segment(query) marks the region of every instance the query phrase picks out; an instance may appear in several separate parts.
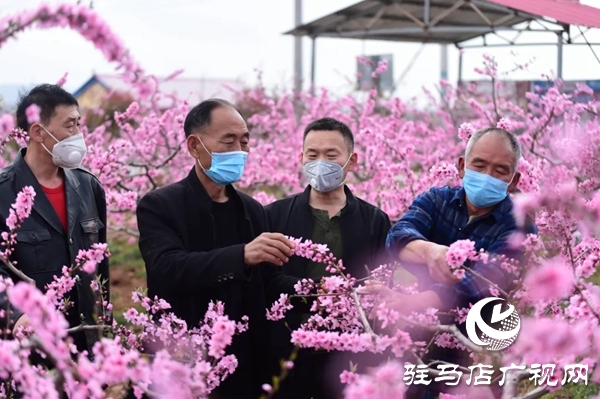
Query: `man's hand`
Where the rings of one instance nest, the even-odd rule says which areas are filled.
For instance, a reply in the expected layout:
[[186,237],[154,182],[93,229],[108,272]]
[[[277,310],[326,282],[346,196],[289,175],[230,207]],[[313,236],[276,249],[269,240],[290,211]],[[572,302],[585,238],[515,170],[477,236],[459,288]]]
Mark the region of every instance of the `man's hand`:
[[427,252],[426,260],[430,276],[437,281],[444,284],[457,284],[460,280],[452,274],[446,260],[446,254],[449,249],[449,247],[432,243],[432,247]]
[[[408,315],[412,312],[423,312],[430,308],[434,308],[440,310],[444,310],[445,308],[438,294],[433,291],[426,291],[415,294],[405,294],[398,292],[392,290],[380,282],[374,281],[366,281],[364,287],[361,287],[356,291],[360,294],[376,294],[380,295],[387,308]],[[376,319],[377,306],[371,312],[369,318]]]
[[248,265],[257,265],[264,262],[268,262],[280,266],[287,262],[292,254],[292,249],[296,246],[293,242],[280,233],[263,233],[251,242],[245,245],[244,250],[244,262]]
[[[367,280],[364,287],[357,288],[357,293],[362,294],[380,295],[387,308],[402,312],[403,305],[406,303],[406,295],[392,290],[382,283],[378,281]],[[369,318],[374,319],[376,318],[377,307],[374,307],[370,314]]]
[[371,280],[366,280],[364,286],[356,289],[358,294],[373,294],[380,295],[385,301],[389,300],[400,293],[394,291],[388,287],[383,283],[379,281]]
[[13,336],[16,336],[16,333],[19,331],[20,327],[24,327],[22,328],[24,329],[30,326],[30,321],[29,317],[25,314],[24,314],[17,320],[13,328]]

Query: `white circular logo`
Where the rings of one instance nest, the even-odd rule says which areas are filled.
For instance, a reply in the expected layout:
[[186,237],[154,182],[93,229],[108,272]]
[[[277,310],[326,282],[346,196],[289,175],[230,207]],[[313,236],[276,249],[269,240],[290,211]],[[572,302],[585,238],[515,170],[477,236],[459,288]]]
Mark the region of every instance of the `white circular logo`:
[[[469,311],[466,320],[466,329],[468,337],[473,343],[482,346],[487,346],[488,351],[497,351],[505,349],[514,342],[520,330],[520,318],[514,306],[508,303],[508,310],[501,312],[501,303],[494,305],[490,320],[484,320],[481,313],[485,305],[493,301],[504,301],[504,299],[495,297],[489,297],[478,301]],[[497,329],[489,325],[490,324],[501,323]],[[479,336],[476,327],[481,331],[481,336]]]

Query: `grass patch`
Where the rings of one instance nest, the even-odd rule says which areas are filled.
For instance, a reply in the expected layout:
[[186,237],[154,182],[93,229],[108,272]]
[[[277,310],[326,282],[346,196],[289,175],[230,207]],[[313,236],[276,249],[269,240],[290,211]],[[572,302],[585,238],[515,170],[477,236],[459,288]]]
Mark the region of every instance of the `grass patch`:
[[137,243],[129,243],[127,237],[111,237],[109,240],[109,248],[111,252],[110,262],[111,302],[113,305],[113,314],[114,318],[118,323],[128,325],[122,314],[129,308],[134,307],[141,311],[141,307],[133,302],[131,293],[139,288],[146,288],[146,275],[144,262],[141,256]]
[[145,271],[144,262],[138,247],[137,243],[129,244],[126,238],[114,238],[110,240],[109,247],[111,254],[110,260],[111,266],[111,270],[117,267],[135,273],[138,277],[145,278]]
[[600,392],[600,385],[596,384],[590,384],[586,385],[582,384],[573,384],[571,383],[566,385],[557,391],[543,396],[542,399],[587,399],[596,395]]

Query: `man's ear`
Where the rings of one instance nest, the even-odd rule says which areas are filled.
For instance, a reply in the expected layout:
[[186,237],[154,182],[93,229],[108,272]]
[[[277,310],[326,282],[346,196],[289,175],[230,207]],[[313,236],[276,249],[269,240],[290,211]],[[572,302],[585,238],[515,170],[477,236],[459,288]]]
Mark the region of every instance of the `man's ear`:
[[45,133],[43,129],[38,123],[34,123],[34,124],[30,126],[28,133],[30,139],[39,143],[42,143],[44,139],[43,134],[44,133]]
[[507,191],[510,192],[514,191],[517,187],[517,186],[520,181],[521,177],[521,173],[517,171],[514,176],[511,183],[509,185]]
[[347,170],[349,171],[353,171],[357,165],[358,160],[358,156],[357,153],[353,153],[350,157],[350,161],[349,159]]
[[465,158],[462,156],[460,156],[457,163],[458,175],[461,180],[464,176],[465,172],[465,164],[466,166]]
[[195,158],[198,158],[200,154],[198,148],[200,143],[198,138],[194,135],[191,135],[187,137],[186,142],[189,153]]

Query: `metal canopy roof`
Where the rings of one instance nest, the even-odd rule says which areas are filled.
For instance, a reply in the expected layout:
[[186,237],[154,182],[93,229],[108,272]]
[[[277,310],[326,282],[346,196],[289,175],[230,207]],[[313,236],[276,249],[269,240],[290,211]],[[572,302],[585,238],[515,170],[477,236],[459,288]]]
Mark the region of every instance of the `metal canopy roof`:
[[[544,20],[543,16],[519,10],[521,3],[539,3],[535,10],[547,9],[550,3],[561,3],[554,0],[517,0],[513,1],[483,0],[364,0],[358,3],[306,24],[301,25],[285,33],[296,36],[323,37],[447,44],[458,44],[462,42],[492,33],[496,34],[501,31],[519,32],[524,30],[528,31],[559,32],[565,31],[566,25],[575,21],[589,22],[594,17],[588,16],[587,20],[572,14],[578,11],[583,15],[593,10],[598,16],[596,25],[600,25],[600,10],[579,4],[568,4],[571,14],[568,22]],[[516,29],[515,25],[539,20],[539,28],[528,27],[523,29]],[[561,14],[555,12],[550,15],[556,18]],[[497,3],[509,3],[513,8]],[[590,26],[587,22],[580,25]],[[541,24],[549,23],[550,27]]]
[[579,3],[579,0],[564,0],[560,1],[552,0],[531,0],[527,1],[519,0],[488,0],[494,3],[538,15],[555,19],[561,23],[566,24],[596,28],[600,28],[600,9]]

